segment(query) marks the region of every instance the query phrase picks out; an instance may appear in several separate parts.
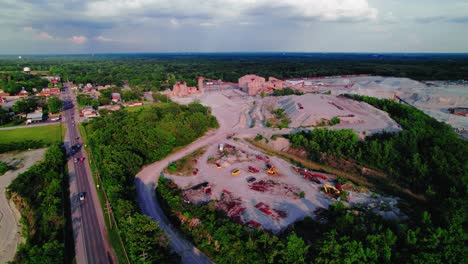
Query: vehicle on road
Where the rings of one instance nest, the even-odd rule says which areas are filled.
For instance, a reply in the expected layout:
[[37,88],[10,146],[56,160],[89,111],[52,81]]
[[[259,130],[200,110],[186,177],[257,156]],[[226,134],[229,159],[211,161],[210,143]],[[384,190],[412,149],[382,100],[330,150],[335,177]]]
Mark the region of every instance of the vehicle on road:
[[74,162],[77,163],[78,162],[78,158],[74,158]]
[[231,174],[233,176],[237,175],[241,172],[240,171],[239,169],[236,169],[232,171]]
[[256,178],[252,176],[251,176],[247,178],[246,177],[246,181],[249,183],[253,183],[252,182],[256,181]]
[[72,145],[71,148],[71,153],[74,154],[78,152],[81,147],[81,144],[75,144],[77,145]]
[[85,200],[86,192],[80,192],[79,195],[79,199],[80,201],[84,201]]

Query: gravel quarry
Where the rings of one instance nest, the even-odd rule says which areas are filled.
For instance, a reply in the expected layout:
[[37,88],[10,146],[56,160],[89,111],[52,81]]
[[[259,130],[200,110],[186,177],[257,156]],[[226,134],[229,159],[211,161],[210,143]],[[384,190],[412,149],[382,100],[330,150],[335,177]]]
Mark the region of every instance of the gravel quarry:
[[269,109],[273,109],[282,108],[291,120],[290,128],[311,128],[319,126],[323,120],[328,121],[335,117],[340,118],[340,123],[332,127],[334,129],[342,129],[349,128],[354,130],[358,133],[374,134],[383,130],[390,132],[397,132],[401,130],[400,126],[392,119],[391,119],[387,113],[373,107],[366,103],[332,95],[310,94],[306,94],[301,96],[269,97],[262,100],[262,111],[266,116],[270,113]]
[[[351,128],[361,137],[382,131],[397,132],[401,130],[398,124],[384,112],[365,103],[333,95],[311,94],[261,98],[260,96],[250,97],[237,90],[225,90],[183,98],[171,98],[176,102],[186,104],[196,100],[211,108],[213,115],[217,117],[220,127],[210,144],[197,145],[208,149],[197,158],[186,158],[187,162],[193,162],[190,172],[183,176],[172,174],[165,170],[164,176],[173,180],[178,187],[184,190],[186,202],[197,204],[216,200],[217,207],[235,220],[250,226],[260,226],[275,233],[280,232],[295,222],[307,216],[314,216],[317,209],[326,208],[337,199],[326,194],[322,190],[324,184],[334,185],[335,176],[319,172],[310,172],[324,176],[318,182],[307,179],[294,170],[290,163],[278,157],[268,157],[268,162],[258,157],[267,157],[264,153],[242,139],[261,134],[268,139],[274,134],[286,134],[305,129],[314,129],[322,119],[329,120],[334,117],[339,117],[341,121],[338,125],[326,126],[331,129]],[[291,120],[288,128],[280,129],[265,126],[266,120],[271,117],[271,109],[281,108]],[[380,200],[372,202],[371,194],[349,191],[349,200],[345,203],[356,204],[380,204]],[[373,207],[377,213],[381,207],[394,213],[386,213],[391,217],[404,217],[398,210],[397,203],[392,202],[390,206]],[[280,137],[277,146],[283,149],[289,145]],[[277,171],[276,175],[267,174],[268,166],[273,166]],[[250,166],[259,171],[253,173]],[[153,174],[155,182],[159,174]],[[179,160],[171,159],[169,163]],[[240,171],[232,175],[236,170]],[[197,150],[192,148],[192,152]]]
[[[267,174],[267,165],[264,160],[260,160],[256,157],[266,155],[242,139],[262,134],[265,139],[277,134],[287,134],[318,127],[321,120],[339,117],[341,122],[333,126],[324,126],[330,129],[352,128],[360,137],[383,131],[396,132],[401,130],[400,126],[385,113],[367,104],[343,98],[340,94],[351,93],[391,99],[396,95],[434,117],[442,121],[447,121],[456,127],[466,127],[466,117],[458,117],[454,120],[445,112],[448,107],[466,106],[467,98],[467,84],[458,84],[438,82],[420,82],[404,78],[373,76],[360,76],[358,77],[340,77],[309,80],[302,90],[311,94],[274,97],[249,96],[237,89],[213,91],[188,97],[171,97],[174,102],[185,104],[197,101],[204,105],[209,106],[220,124],[220,128],[209,133],[193,143],[162,160],[149,165],[137,174],[137,187],[140,204],[146,214],[151,215],[170,236],[171,243],[183,257],[183,262],[188,263],[199,256],[198,250],[181,236],[169,223],[159,207],[151,189],[157,187],[157,180],[162,171],[171,163],[184,157],[201,148],[207,148],[206,152],[195,160],[192,165],[193,172],[180,176],[164,173],[165,177],[171,178],[178,187],[184,190],[187,203],[205,203],[214,200],[218,209],[223,210],[236,221],[252,226],[260,226],[273,232],[281,232],[289,225],[307,216],[313,216],[318,209],[327,207],[338,198],[325,194],[322,190],[325,184],[333,185],[334,176],[324,174],[325,179],[320,178],[319,183],[310,180],[297,173],[287,161],[277,157],[269,157],[269,164],[276,168],[278,175]],[[398,209],[399,199],[391,197],[385,197],[368,191],[346,190],[349,194],[347,203],[351,205],[361,205],[388,219],[403,219],[407,217]],[[265,122],[272,116],[271,110],[280,107],[291,121],[287,128],[282,129],[267,127]],[[288,149],[288,142],[280,138],[270,142],[278,152]],[[220,155],[219,144],[234,146],[236,153]],[[259,171],[254,172],[248,168],[253,167]]]
[[[308,171],[318,176],[314,181],[307,179],[299,174],[289,162],[277,157],[269,157],[248,143],[232,139],[223,139],[217,144],[213,144],[200,156],[185,160],[192,165],[191,172],[186,175],[178,176],[168,173],[164,173],[165,177],[172,179],[183,192],[185,201],[194,204],[205,204],[211,201],[216,201],[218,209],[223,211],[237,222],[266,229],[276,233],[280,232],[295,222],[309,216],[315,217],[315,212],[319,209],[326,208],[332,203],[341,199],[323,192],[323,185],[335,185],[336,176],[321,172]],[[345,204],[366,206],[385,218],[392,219],[399,219],[405,217],[398,208],[398,199],[380,196],[368,191],[362,192],[347,190],[350,200],[342,200]],[[268,173],[268,166],[276,167],[277,173],[273,174]],[[239,169],[239,173],[232,173]]]
[[302,81],[305,85],[298,90],[305,92],[316,92],[320,93],[327,92],[333,95],[346,94],[344,93],[364,95],[380,98],[392,99],[396,95],[410,104],[421,110],[440,121],[449,124],[458,130],[462,130],[458,133],[468,139],[468,117],[451,115],[447,110],[448,108],[459,107],[468,107],[468,81],[418,81],[407,78],[375,76],[352,76],[348,77],[334,77],[307,79],[294,79],[292,82],[296,83]]

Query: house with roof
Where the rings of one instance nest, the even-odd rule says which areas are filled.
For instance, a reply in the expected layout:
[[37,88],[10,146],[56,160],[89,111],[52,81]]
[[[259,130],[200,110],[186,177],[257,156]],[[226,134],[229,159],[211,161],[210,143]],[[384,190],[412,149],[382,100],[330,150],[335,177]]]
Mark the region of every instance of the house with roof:
[[112,102],[116,102],[116,103],[121,101],[121,98],[120,93],[112,93],[111,96],[111,100]]
[[17,95],[19,97],[26,97],[30,94],[23,88],[22,89]]
[[98,112],[91,106],[84,106],[80,112],[80,116],[90,119],[90,118],[94,118],[99,116]]
[[58,88],[46,88],[42,89],[39,95],[41,96],[45,96],[47,97],[52,95],[55,96],[59,96],[60,94],[60,89]]

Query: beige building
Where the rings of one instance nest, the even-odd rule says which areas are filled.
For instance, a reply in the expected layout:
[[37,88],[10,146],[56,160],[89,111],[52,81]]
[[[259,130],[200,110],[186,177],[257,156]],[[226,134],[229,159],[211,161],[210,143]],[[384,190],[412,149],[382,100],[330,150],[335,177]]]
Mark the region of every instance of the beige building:
[[[172,94],[173,96],[182,97],[188,96],[194,94],[198,94],[201,92],[195,87],[189,87],[186,82],[176,82],[173,86]],[[203,83],[202,85],[202,90],[203,88]],[[199,82],[200,84],[200,80],[199,78]]]
[[278,79],[270,76],[268,82],[262,77],[254,75],[247,75],[239,78],[239,88],[243,91],[247,93],[252,96],[257,95],[263,92],[268,94],[273,93],[274,90],[279,90],[284,88],[284,81]]

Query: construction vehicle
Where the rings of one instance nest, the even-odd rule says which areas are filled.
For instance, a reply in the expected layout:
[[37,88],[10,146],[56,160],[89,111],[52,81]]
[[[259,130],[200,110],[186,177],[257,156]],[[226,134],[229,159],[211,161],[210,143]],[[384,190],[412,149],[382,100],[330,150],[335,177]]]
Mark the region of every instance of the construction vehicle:
[[335,187],[328,184],[324,184],[323,187],[324,192],[327,194],[338,196],[340,193],[340,191],[336,188]]
[[235,176],[239,174],[240,172],[240,170],[238,169],[236,169],[232,171],[231,174],[233,176]]
[[278,175],[278,171],[277,171],[276,167],[275,167],[271,165],[269,169],[267,171],[268,174],[273,175]]

